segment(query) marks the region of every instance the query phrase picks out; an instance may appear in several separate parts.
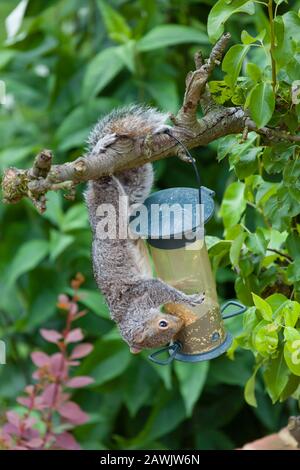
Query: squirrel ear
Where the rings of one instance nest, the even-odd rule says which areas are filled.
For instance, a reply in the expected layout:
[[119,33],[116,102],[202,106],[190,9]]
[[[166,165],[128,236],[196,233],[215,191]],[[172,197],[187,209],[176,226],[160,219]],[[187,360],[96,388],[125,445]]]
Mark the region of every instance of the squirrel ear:
[[136,344],[140,344],[144,341],[145,337],[145,336],[144,332],[138,332],[134,337],[134,343]]

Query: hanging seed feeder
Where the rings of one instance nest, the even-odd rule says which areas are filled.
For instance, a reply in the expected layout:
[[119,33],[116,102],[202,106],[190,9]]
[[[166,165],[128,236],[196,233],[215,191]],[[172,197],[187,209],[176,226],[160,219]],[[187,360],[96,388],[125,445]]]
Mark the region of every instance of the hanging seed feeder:
[[[156,192],[149,196],[144,203],[147,209],[147,223],[134,232],[147,240],[155,271],[157,276],[166,283],[187,294],[194,294],[205,293],[205,299],[203,303],[195,308],[181,304],[166,304],[163,309],[168,313],[176,315],[182,318],[184,322],[184,326],[173,343],[148,356],[150,360],[159,364],[170,364],[174,359],[187,362],[196,362],[212,359],[224,353],[232,343],[232,335],[225,330],[224,319],[243,313],[247,309],[237,301],[230,301],[220,307],[218,301],[215,282],[212,272],[204,237],[204,225],[212,217],[214,210],[213,191],[201,186],[199,190],[191,188],[172,188]],[[223,314],[231,305],[235,309],[225,316]],[[166,350],[169,354],[167,360],[160,359]]]

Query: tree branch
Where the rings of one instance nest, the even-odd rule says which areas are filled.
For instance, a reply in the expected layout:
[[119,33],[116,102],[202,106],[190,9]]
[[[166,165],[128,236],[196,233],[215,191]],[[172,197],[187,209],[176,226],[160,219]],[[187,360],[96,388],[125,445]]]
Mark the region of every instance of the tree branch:
[[263,127],[259,129],[258,130],[256,125],[251,119],[247,119],[246,124],[249,130],[252,130],[263,136],[267,138],[267,140],[275,142],[284,141],[288,141],[298,143],[300,143],[300,135],[292,135],[287,132],[281,131],[281,130],[264,127]]
[[[73,162],[57,165],[53,165],[45,178],[33,176],[33,169],[21,170],[14,168],[8,168],[3,175],[2,187],[4,203],[17,203],[24,197],[29,197],[41,213],[45,210],[45,194],[50,190],[72,190],[75,185],[90,180],[97,179],[103,176],[140,166],[146,163],[169,157],[177,153],[177,143],[170,135],[164,134],[153,135],[150,143],[143,137],[134,142],[130,139],[123,137],[119,137],[116,142],[99,154],[86,158],[81,156]],[[223,108],[217,112],[208,113],[200,122],[196,133],[192,133],[188,128],[181,126],[174,126],[171,133],[189,148],[205,145],[218,138],[229,134],[242,132],[244,125],[245,115],[240,108]],[[120,153],[124,155],[121,164],[116,164],[112,168],[112,162],[118,162]]]
[[[50,190],[65,190],[69,192],[69,197],[73,196],[75,185],[90,180],[94,180],[106,175],[119,172],[178,154],[178,143],[172,136],[179,140],[189,149],[205,145],[223,136],[240,133],[244,130],[247,124],[248,128],[264,135],[269,139],[276,134],[278,139],[278,132],[267,128],[256,130],[255,125],[241,108],[237,107],[226,108],[216,104],[209,93],[207,82],[216,65],[219,65],[230,37],[230,34],[224,34],[211,51],[210,57],[204,63],[200,53],[195,55],[195,62],[196,70],[188,74],[186,82],[186,89],[182,107],[176,116],[170,116],[173,125],[171,132],[145,136],[135,139],[119,135],[116,140],[105,148],[87,157],[83,156],[74,161],[59,165],[52,165],[52,153],[48,150],[42,151],[35,159],[32,168],[25,170],[14,168],[8,168],[4,173],[2,183],[4,203],[16,203],[24,197],[29,197],[40,212],[44,211],[46,207],[46,193]],[[196,115],[199,102],[202,107],[204,117],[198,120]],[[290,141],[293,137],[286,134],[285,138]],[[294,136],[296,142],[300,137]]]
[[[203,65],[203,61],[201,53],[195,54],[195,60],[196,70],[188,73],[186,80],[186,89],[183,101],[183,104],[177,116],[177,122],[191,129],[197,129],[199,123],[196,116],[198,105],[202,96],[206,90],[206,84],[216,65],[220,65],[226,47],[230,38],[230,34],[226,32],[219,40],[213,48],[207,61]],[[208,96],[207,91],[206,93],[206,99]]]

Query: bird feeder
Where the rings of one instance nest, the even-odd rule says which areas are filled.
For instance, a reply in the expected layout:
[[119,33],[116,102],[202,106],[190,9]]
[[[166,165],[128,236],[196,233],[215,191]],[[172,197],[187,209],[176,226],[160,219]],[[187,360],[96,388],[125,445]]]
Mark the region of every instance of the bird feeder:
[[[187,362],[195,362],[213,359],[226,351],[232,343],[232,335],[225,329],[224,319],[234,316],[245,311],[245,307],[236,301],[229,301],[221,308],[218,301],[216,286],[209,259],[204,236],[204,224],[212,217],[214,210],[213,191],[203,186],[199,189],[187,188],[175,188],[159,191],[149,196],[144,203],[147,209],[147,223],[139,232],[141,237],[147,239],[156,275],[162,280],[171,286],[187,294],[194,294],[205,293],[205,299],[203,303],[195,307],[179,304],[165,304],[164,309],[167,313],[174,314],[182,318],[184,322],[184,326],[172,344],[150,355],[148,359],[160,364],[170,364],[174,359]],[[230,305],[235,307],[227,316],[222,316]],[[160,359],[166,350],[169,354],[167,360]]]

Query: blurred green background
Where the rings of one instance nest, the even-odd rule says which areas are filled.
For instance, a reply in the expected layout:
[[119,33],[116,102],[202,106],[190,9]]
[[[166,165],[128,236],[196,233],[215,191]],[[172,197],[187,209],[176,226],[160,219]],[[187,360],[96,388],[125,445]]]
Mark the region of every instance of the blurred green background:
[[[294,409],[293,401],[273,406],[259,379],[257,394],[258,408],[251,408],[244,402],[243,387],[252,371],[253,357],[246,351],[238,352],[234,362],[223,356],[209,363],[191,364],[177,363],[169,367],[158,367],[146,360],[146,354],[137,357],[130,354],[127,345],[122,341],[109,317],[108,311],[92,277],[90,248],[91,236],[82,195],[85,186],[77,188],[76,202],[69,203],[58,193],[48,194],[48,210],[41,217],[27,200],[14,206],[0,205],[0,337],[6,341],[8,350],[8,364],[0,367],[0,418],[7,408],[14,408],[16,397],[31,378],[30,351],[46,347],[38,332],[40,327],[58,328],[64,320],[55,307],[57,294],[68,291],[69,281],[76,272],[81,271],[87,280],[83,290],[83,303],[91,313],[78,322],[96,348],[83,362],[80,372],[94,376],[95,384],[76,394],[76,399],[90,415],[89,423],[77,429],[75,433],[84,449],[152,449],[229,449],[280,428]],[[176,112],[184,91],[185,75],[193,66],[193,53],[200,48],[206,56],[211,48],[206,33],[206,19],[214,1],[182,0],[116,0],[107,2],[88,0],[0,0],[0,79],[6,83],[6,103],[0,107],[0,171],[9,166],[28,167],[37,152],[44,148],[53,149],[56,164],[75,159],[84,151],[86,137],[97,119],[115,107],[134,102],[157,106],[161,110]],[[216,191],[216,213],[206,230],[208,234],[221,236],[223,229],[217,213],[226,185],[234,179],[225,160],[216,162],[216,142],[206,147],[194,151],[202,176],[203,184]],[[156,164],[156,187],[195,186],[192,169],[174,157]],[[245,27],[255,33],[255,23],[263,20],[257,16],[237,15],[227,25],[235,42]],[[217,272],[219,300],[235,297],[233,285],[234,273],[224,268]],[[237,333],[241,327],[240,319],[228,322],[231,330]]]

